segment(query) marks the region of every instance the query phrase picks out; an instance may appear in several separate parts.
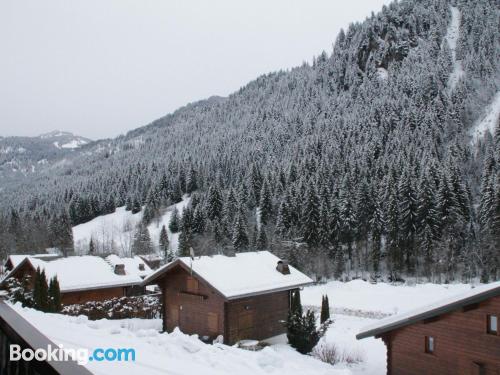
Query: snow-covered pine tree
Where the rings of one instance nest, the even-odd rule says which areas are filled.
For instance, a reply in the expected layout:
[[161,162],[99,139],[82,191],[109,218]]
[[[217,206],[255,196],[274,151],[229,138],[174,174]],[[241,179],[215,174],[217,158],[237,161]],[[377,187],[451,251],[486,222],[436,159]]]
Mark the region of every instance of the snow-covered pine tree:
[[132,254],[149,254],[153,253],[153,246],[148,228],[144,223],[140,222],[137,226],[135,231],[133,240],[132,245]]
[[175,205],[174,208],[172,211],[169,223],[169,228],[170,232],[175,233],[177,233],[180,229],[180,221],[178,209]]

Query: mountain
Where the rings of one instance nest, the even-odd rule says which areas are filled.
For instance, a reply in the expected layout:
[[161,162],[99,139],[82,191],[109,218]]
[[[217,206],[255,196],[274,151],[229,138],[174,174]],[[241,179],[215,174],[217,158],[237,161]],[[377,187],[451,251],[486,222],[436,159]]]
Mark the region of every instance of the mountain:
[[[18,185],[6,186],[0,193],[0,204],[4,209],[3,229],[8,235],[0,239],[0,249],[18,251],[70,243],[68,229],[62,241],[58,231],[65,226],[82,224],[123,206],[135,213],[143,209],[144,224],[156,219],[165,207],[181,201],[182,194],[191,194],[191,201],[180,219],[179,251],[184,254],[191,246],[199,253],[228,252],[268,247],[316,277],[354,277],[369,271],[373,278],[385,276],[395,280],[405,275],[425,276],[432,280],[480,277],[484,280],[499,277],[500,140],[496,100],[500,87],[499,1],[406,0],[392,3],[377,14],[340,32],[330,54],[323,52],[310,64],[261,76],[227,98],[213,97],[187,106],[118,138],[93,142],[72,153]],[[137,240],[144,240],[147,227],[141,224]]]
[[0,137],[0,176],[6,186],[10,183],[25,183],[24,177],[31,176],[41,171],[51,167],[57,163],[63,163],[64,159],[74,151],[91,142],[91,140],[68,132],[52,131],[52,132],[33,137]]

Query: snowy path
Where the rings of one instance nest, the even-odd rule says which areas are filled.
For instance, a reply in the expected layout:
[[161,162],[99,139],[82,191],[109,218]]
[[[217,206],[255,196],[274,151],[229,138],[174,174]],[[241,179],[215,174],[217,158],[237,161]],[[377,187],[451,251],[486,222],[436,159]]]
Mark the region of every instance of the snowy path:
[[472,145],[475,145],[477,141],[483,137],[488,130],[493,136],[496,126],[498,123],[500,116],[500,90],[493,98],[490,104],[486,108],[485,113],[476,123],[472,128],[470,132],[472,139]]
[[456,59],[456,50],[457,42],[459,37],[460,29],[460,21],[461,15],[459,9],[455,7],[451,7],[452,18],[446,34],[445,39],[451,51],[452,57],[453,69],[448,80],[448,94],[452,93],[461,77],[465,74],[461,61]]

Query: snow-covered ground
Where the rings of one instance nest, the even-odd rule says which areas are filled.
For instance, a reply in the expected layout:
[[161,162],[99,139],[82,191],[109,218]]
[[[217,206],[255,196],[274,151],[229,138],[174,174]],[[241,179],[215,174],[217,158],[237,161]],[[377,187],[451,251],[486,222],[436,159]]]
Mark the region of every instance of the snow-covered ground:
[[392,285],[387,283],[381,283],[373,284],[360,280],[355,280],[345,283],[338,281],[332,281],[327,283],[304,288],[301,294],[301,300],[303,305],[321,305],[321,295],[328,295],[330,306],[336,311],[342,312],[345,310],[349,313],[355,314],[356,310],[360,315],[368,315],[366,313],[372,313],[377,316],[383,316],[390,315],[431,303],[454,294],[459,294],[472,288],[467,284],[418,284],[411,286]]
[[73,317],[42,313],[16,305],[15,308],[38,329],[56,343],[72,349],[86,348],[90,351],[96,348],[135,348],[136,356],[135,362],[89,362],[85,365],[93,374],[114,375],[112,374],[127,375],[145,374],[182,375],[198,374],[211,375],[243,375],[276,374],[299,375],[311,374],[326,375],[350,375],[349,371],[337,369],[310,356],[303,356],[285,344],[277,344],[257,352],[248,351],[224,345],[206,345],[193,336],[185,335],[178,331],[168,334],[158,332],[161,328],[161,320],[142,320],[138,319],[89,321],[85,316]]
[[484,113],[472,128],[470,132],[472,139],[472,144],[475,145],[477,141],[483,137],[488,130],[492,134],[494,134],[496,125],[497,125],[500,117],[500,90],[493,98],[491,102],[486,108]]
[[86,366],[96,374],[176,374],[240,374],[244,375],[273,374],[303,375],[307,374],[332,375],[382,375],[386,373],[386,348],[380,339],[369,338],[358,341],[354,336],[363,328],[378,320],[365,317],[389,314],[428,304],[470,289],[469,285],[462,284],[444,285],[421,284],[414,286],[395,286],[383,283],[373,284],[358,280],[346,283],[333,281],[326,284],[307,287],[301,293],[303,304],[319,308],[322,294],[328,294],[334,322],[320,343],[336,346],[338,353],[347,357],[361,359],[359,363],[338,363],[332,366],[310,356],[302,355],[280,341],[260,351],[253,352],[218,344],[214,345],[204,344],[194,336],[185,335],[178,331],[168,334],[159,332],[161,328],[161,320],[142,320],[138,319],[89,321],[85,316],[73,317],[42,313],[16,305],[15,309],[53,341],[67,348],[86,348],[91,350],[97,347],[134,348],[136,352],[136,362],[89,362]]
[[449,47],[451,52],[452,58],[453,69],[448,80],[448,91],[450,95],[455,88],[457,84],[460,79],[465,73],[463,69],[462,62],[456,58],[456,50],[457,42],[459,37],[461,20],[461,13],[457,7],[451,7],[451,12],[452,16],[451,21],[446,33],[445,40]]
[[[134,231],[137,225],[142,220],[143,211],[133,214],[124,207],[117,207],[115,212],[110,214],[100,216],[86,223],[73,227],[73,234],[75,249],[78,253],[87,253],[89,247],[89,243],[91,238],[96,242],[99,250],[103,248],[108,249],[112,249],[122,256],[130,256],[130,251],[133,240]],[[177,251],[179,233],[174,234],[169,231],[168,226],[174,206],[176,206],[181,216],[183,210],[188,204],[190,200],[189,196],[184,196],[182,201],[167,208],[163,213],[159,219],[153,221],[148,227],[149,232],[154,246],[158,247],[160,233],[162,226],[165,225],[167,229],[171,248],[175,251]]]

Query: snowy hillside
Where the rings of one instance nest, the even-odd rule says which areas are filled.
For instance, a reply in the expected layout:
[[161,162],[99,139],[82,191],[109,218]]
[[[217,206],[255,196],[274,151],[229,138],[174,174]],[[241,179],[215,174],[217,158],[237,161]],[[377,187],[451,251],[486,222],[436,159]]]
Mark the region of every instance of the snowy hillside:
[[[104,249],[111,250],[123,256],[129,256],[131,253],[131,247],[136,226],[142,220],[143,210],[135,214],[125,210],[125,206],[116,208],[115,212],[110,214],[100,216],[86,223],[78,225],[73,227],[73,236],[76,252],[82,254],[87,254],[89,247],[90,239],[92,239],[96,245],[98,252]],[[186,194],[182,201],[163,210],[161,216],[153,221],[148,227],[149,232],[154,246],[158,248],[160,232],[163,225],[167,228],[171,249],[177,252],[178,239],[179,233],[171,233],[168,227],[171,215],[175,205],[181,216],[184,208],[189,204],[190,199]]]
[[470,133],[472,137],[472,144],[476,144],[478,140],[482,138],[486,133],[488,131],[493,135],[500,118],[500,90],[493,98],[490,104],[486,107],[484,115],[482,116],[472,128]]

